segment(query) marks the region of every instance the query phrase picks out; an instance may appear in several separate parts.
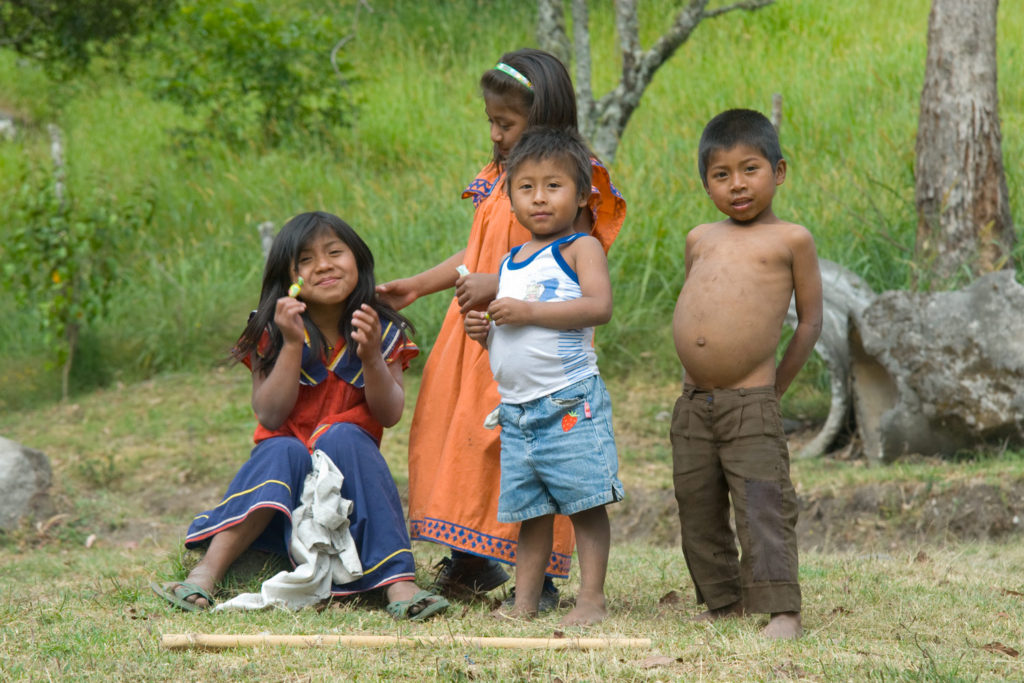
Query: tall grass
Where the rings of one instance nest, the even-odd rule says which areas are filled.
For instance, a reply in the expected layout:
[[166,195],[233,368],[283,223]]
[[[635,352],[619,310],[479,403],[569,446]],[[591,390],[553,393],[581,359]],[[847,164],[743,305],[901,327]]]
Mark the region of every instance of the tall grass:
[[[458,194],[488,157],[490,146],[476,80],[505,51],[534,43],[532,3],[472,0],[444,3],[397,0],[360,12],[356,37],[343,48],[360,78],[352,87],[362,104],[352,126],[333,143],[276,149],[229,149],[211,142],[190,148],[170,133],[186,120],[180,109],[149,100],[135,77],[150,68],[143,57],[118,73],[97,69],[69,87],[57,90],[39,71],[0,50],[0,107],[22,113],[31,123],[15,142],[0,142],[0,198],[28,163],[48,164],[42,124],[55,118],[66,130],[72,191],[100,184],[121,195],[149,187],[158,196],[153,228],[117,255],[125,270],[122,292],[106,319],[90,322],[72,385],[83,390],[114,379],[132,380],[169,370],[204,367],[221,360],[257,299],[262,258],[255,226],[266,219],[279,224],[299,211],[320,207],[345,217],[367,238],[376,253],[380,280],[413,274],[464,247],[473,209]],[[854,269],[878,290],[904,287],[909,282],[914,229],[913,190],[914,137],[925,54],[928,1],[839,3],[788,0],[756,13],[733,13],[704,22],[657,75],[630,123],[610,170],[629,205],[627,224],[609,257],[618,310],[598,338],[604,372],[660,377],[677,373],[668,320],[682,281],[684,235],[693,225],[718,218],[697,177],[694,148],[704,122],[723,108],[742,106],[769,111],[773,92],[783,95],[782,144],[791,171],[775,202],[778,215],[808,226],[816,236],[819,254]],[[57,396],[58,370],[47,368],[32,319],[0,300],[0,406],[9,408]],[[999,70],[1004,153],[1013,211],[1021,215],[1024,103],[1018,87],[1024,67],[1016,37],[1024,33],[1024,18],[1004,3],[999,16]],[[601,94],[614,85],[619,67],[610,5],[593,2],[594,89]],[[428,349],[439,327],[448,298],[440,294],[417,302],[408,311],[420,330],[419,343]],[[674,2],[654,0],[641,6],[641,33],[646,45],[667,28]],[[343,26],[355,18],[354,2],[331,7]],[[9,222],[0,200],[0,236]],[[820,387],[820,376],[798,380]]]

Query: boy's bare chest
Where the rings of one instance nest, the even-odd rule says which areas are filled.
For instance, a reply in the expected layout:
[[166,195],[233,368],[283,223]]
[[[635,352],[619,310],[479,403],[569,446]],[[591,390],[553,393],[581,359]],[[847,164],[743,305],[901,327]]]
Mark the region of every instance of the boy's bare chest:
[[778,241],[743,235],[738,237],[722,238],[711,236],[703,238],[693,249],[686,278],[687,284],[698,284],[728,289],[743,283],[766,285],[773,283],[791,285],[792,256],[790,251]]

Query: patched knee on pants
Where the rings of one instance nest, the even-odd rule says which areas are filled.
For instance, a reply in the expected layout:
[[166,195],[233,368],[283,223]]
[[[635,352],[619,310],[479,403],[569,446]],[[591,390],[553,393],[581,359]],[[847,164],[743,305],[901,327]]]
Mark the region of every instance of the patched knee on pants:
[[747,505],[747,519],[752,546],[752,577],[755,582],[770,581],[786,581],[793,580],[789,548],[787,548],[785,523],[783,512],[783,497],[781,485],[778,481],[745,481]]

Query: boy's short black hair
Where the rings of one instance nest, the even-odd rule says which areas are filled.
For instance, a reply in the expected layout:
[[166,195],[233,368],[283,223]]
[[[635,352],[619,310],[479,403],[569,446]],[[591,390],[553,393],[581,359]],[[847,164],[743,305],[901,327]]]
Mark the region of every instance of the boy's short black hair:
[[526,129],[510,153],[505,165],[506,177],[506,192],[510,194],[512,179],[518,168],[524,161],[554,158],[566,162],[569,166],[575,183],[578,197],[583,198],[590,195],[592,174],[591,151],[577,131],[572,128],[538,126]]
[[771,163],[773,170],[783,158],[776,129],[769,119],[759,112],[747,109],[731,109],[718,114],[708,122],[700,138],[698,156],[698,167],[702,182],[707,188],[707,164],[712,152],[721,149],[729,149],[739,144],[746,144],[758,150]]

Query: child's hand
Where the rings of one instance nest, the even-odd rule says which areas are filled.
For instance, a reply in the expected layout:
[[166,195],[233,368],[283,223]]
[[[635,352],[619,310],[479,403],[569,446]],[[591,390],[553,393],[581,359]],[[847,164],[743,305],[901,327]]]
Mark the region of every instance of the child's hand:
[[467,334],[470,338],[486,346],[488,334],[490,329],[490,323],[483,311],[469,311],[464,318],[464,327]]
[[470,310],[482,309],[497,295],[498,281],[497,275],[484,273],[471,273],[459,277],[456,283],[456,296],[460,306],[460,312],[465,315]]
[[281,331],[285,343],[293,343],[303,344],[305,340],[305,327],[301,315],[306,309],[306,304],[300,300],[286,296],[278,299],[275,306],[274,322]]
[[404,278],[391,281],[377,285],[376,292],[379,300],[387,306],[397,311],[413,303],[419,297],[412,285],[412,280],[409,278]]
[[353,331],[352,339],[357,345],[356,352],[359,358],[365,363],[382,358],[380,350],[381,338],[381,327],[378,314],[373,308],[366,304],[362,304],[359,310],[354,312],[352,320]]
[[511,324],[520,325],[531,324],[532,320],[529,316],[530,307],[528,302],[508,297],[506,297],[493,301],[488,307],[488,314],[491,320],[497,325],[504,325]]

